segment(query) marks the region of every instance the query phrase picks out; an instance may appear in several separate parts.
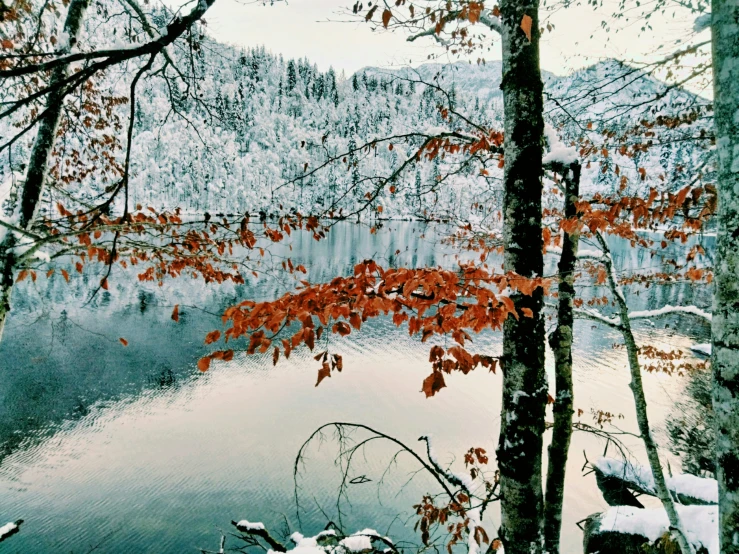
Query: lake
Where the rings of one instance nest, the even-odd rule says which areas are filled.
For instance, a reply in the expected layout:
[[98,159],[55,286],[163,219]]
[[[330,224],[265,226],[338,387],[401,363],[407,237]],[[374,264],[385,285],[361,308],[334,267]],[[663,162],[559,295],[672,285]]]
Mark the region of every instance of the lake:
[[[222,328],[219,316],[226,307],[241,300],[274,298],[295,284],[264,277],[242,286],[206,286],[189,278],[166,282],[163,287],[137,281],[135,273],[116,272],[109,288],[87,304],[98,278],[74,273],[68,286],[60,276],[23,281],[13,293],[14,306],[0,346],[0,490],[3,498],[0,523],[25,518],[21,532],[0,545],[0,552],[197,553],[199,548],[217,550],[222,531],[230,532],[232,518],[263,522],[278,536],[285,527],[312,535],[337,516],[336,495],[340,474],[334,463],[338,446],[330,433],[312,448],[300,474],[301,526],[297,523],[292,468],[299,447],[318,426],[333,421],[360,422],[392,435],[421,451],[418,436],[431,434],[439,457],[461,471],[463,453],[473,445],[494,453],[499,423],[501,376],[481,370],[448,377],[448,387],[429,400],[420,392],[422,380],[430,371],[427,345],[386,319],[373,320],[346,338],[331,337],[331,349],[344,355],[344,370],[314,388],[319,364],[304,347],[273,368],[271,356],[236,356],[232,363],[215,363],[204,375],[196,369],[197,360],[209,350],[202,344],[206,332]],[[306,266],[312,282],[350,273],[356,261],[373,257],[382,265],[454,265],[453,251],[439,241],[445,230],[410,222],[389,222],[375,235],[364,225],[338,223],[324,241],[316,242],[308,234],[298,234],[292,242],[291,259]],[[415,468],[408,456],[390,464],[394,449],[382,444],[368,447],[351,474],[360,482],[349,486],[349,502],[344,505],[343,525],[350,532],[369,527],[398,539],[414,539],[412,506],[425,493],[438,491],[422,474],[410,479]],[[585,411],[580,420],[592,424],[591,408],[624,415],[616,424],[626,431],[637,431],[624,350],[612,348],[621,339],[614,330],[580,319],[575,330],[575,407]],[[591,475],[583,476],[584,451],[591,460],[602,454],[605,443],[591,434],[575,432],[570,453],[563,523],[563,552],[580,553],[582,535],[575,523],[606,507]],[[636,326],[639,339],[670,349],[708,341],[709,326],[692,318],[669,318]],[[664,423],[685,385],[685,378],[647,373],[644,378],[652,422],[659,440],[666,446]],[[682,282],[629,294],[633,310],[683,303],[710,306],[710,291]],[[660,258],[613,243],[615,263],[622,268],[661,268]],[[501,353],[501,332],[474,337],[474,352]],[[644,459],[643,449],[634,437],[624,440],[637,459]],[[496,529],[500,518],[494,509],[485,515],[489,534]],[[173,305],[180,304],[180,323],[171,321]],[[286,245],[279,245],[273,254],[287,255]],[[664,452],[674,470],[680,461]],[[231,536],[226,546],[239,544]]]

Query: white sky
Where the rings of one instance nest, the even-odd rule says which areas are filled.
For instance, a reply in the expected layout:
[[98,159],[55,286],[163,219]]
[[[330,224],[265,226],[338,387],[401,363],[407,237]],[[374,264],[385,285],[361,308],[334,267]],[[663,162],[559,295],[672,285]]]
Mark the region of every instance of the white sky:
[[[432,38],[420,39],[411,45],[401,32],[372,32],[369,24],[340,22],[348,18],[340,12],[351,7],[353,0],[290,0],[289,4],[277,3],[271,6],[234,0],[217,0],[206,15],[207,25],[212,35],[219,40],[241,46],[264,46],[272,52],[290,58],[306,57],[324,71],[330,66],[349,75],[364,66],[388,67],[424,63],[431,51],[441,52]],[[623,27],[617,32],[607,33],[601,30],[600,23],[614,9],[608,6],[595,13],[590,7],[573,7],[553,13],[542,13],[555,27],[553,32],[544,34],[541,50],[543,68],[557,74],[564,74],[607,57],[643,61],[656,55],[655,49],[660,44],[674,45],[675,40],[689,38],[695,16],[683,11],[652,19],[653,31],[640,32],[640,24],[614,24]],[[493,40],[491,51],[484,57],[489,60],[500,58],[500,40]]]

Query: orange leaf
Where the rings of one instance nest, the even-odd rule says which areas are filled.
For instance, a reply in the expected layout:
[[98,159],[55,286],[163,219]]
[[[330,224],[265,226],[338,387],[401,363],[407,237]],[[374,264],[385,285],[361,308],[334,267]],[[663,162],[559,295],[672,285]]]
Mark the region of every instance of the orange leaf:
[[386,29],[387,28],[392,16],[391,12],[388,8],[383,11],[382,18],[383,25]]
[[273,352],[273,365],[276,365],[279,359],[280,353],[280,351],[278,347],[275,347],[274,351]]
[[104,290],[108,290],[108,282],[107,278],[103,278],[100,283],[100,285]]
[[470,2],[469,7],[468,18],[469,22],[473,24],[479,21],[481,13],[483,7],[482,3]]
[[70,279],[69,274],[66,270],[62,269],[61,272],[66,282],[68,283]]
[[433,396],[437,392],[446,386],[442,373],[438,371],[434,371],[431,375],[424,379],[423,383],[422,390],[425,394],[427,398]]
[[315,387],[317,387],[321,382],[321,381],[327,377],[330,377],[330,367],[328,362],[323,362],[322,366],[319,370],[317,380]]
[[198,362],[197,366],[198,368],[201,372],[205,372],[209,369],[211,360],[210,357],[205,357],[201,358]]
[[178,322],[179,320],[179,304],[176,304],[174,308],[172,313],[171,318],[173,321]]
[[606,280],[606,274],[607,276],[605,269],[601,267],[600,269],[599,267],[598,273],[596,277],[596,280],[597,284],[604,284]]
[[533,312],[530,308],[522,307],[520,310],[525,317],[533,317]]
[[349,320],[350,324],[356,329],[359,330],[361,326],[361,318],[357,312],[352,312],[350,315]]
[[533,35],[531,33],[533,20],[528,14],[524,14],[522,18],[520,26],[527,38],[530,43]]
[[119,340],[123,346],[128,346],[128,342],[127,340],[123,338],[119,338]]
[[16,284],[17,283],[21,282],[27,278],[29,274],[28,270],[23,269],[25,270],[20,271],[16,280]]
[[341,335],[341,336],[345,336],[351,333],[351,329],[349,325],[342,321],[340,321],[333,325],[332,331]]
[[210,344],[219,340],[221,334],[219,330],[214,330],[206,335],[205,342],[205,344]]

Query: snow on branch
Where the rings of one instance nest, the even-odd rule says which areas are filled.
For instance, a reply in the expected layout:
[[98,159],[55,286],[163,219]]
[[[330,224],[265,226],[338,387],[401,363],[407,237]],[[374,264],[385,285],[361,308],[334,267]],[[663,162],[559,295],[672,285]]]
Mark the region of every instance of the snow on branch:
[[[603,254],[600,250],[578,249],[577,259],[584,259],[598,261],[603,261]],[[551,253],[561,255],[563,250],[560,247],[552,246],[547,246],[547,253]]]
[[[592,467],[607,477],[613,477],[625,482],[626,486],[634,491],[653,496],[657,495],[656,488],[652,472],[649,467],[629,463],[628,461],[602,457],[592,463]],[[684,504],[692,504],[713,505],[718,503],[718,487],[716,479],[703,478],[687,474],[679,474],[665,478],[668,489],[674,498]]]
[[712,319],[712,315],[704,310],[692,305],[686,306],[675,306],[667,305],[661,308],[653,310],[638,311],[629,313],[629,319],[633,320],[650,318],[677,313],[682,313],[695,315],[704,319],[711,323]]
[[[478,21],[489,29],[499,34],[502,34],[502,28],[500,18],[494,15],[491,10],[481,10]],[[440,43],[445,45],[449,42],[440,37],[435,25],[418,33],[409,36],[406,40],[413,43],[416,39],[428,36],[432,36]],[[447,23],[455,20],[459,17],[461,12],[458,9],[447,13],[442,19],[442,23]]]
[[444,469],[436,456],[431,443],[431,436],[422,436],[417,440],[426,442],[427,450],[427,456],[434,469],[448,481],[453,485],[463,488],[466,493],[471,496],[471,491],[474,486],[474,482],[470,476],[465,474],[457,474],[448,469]]
[[343,554],[381,552],[399,552],[390,538],[381,535],[373,529],[365,529],[346,536],[335,528],[327,528],[314,536],[306,537],[299,532],[293,532],[289,539],[296,545],[291,550],[287,550],[283,545],[272,538],[262,523],[252,523],[246,520],[232,522],[238,530],[247,536],[242,538],[251,546],[263,546],[255,541],[254,537],[262,538],[270,547],[269,553],[280,552],[286,552],[296,554]]
[[281,543],[272,537],[262,522],[250,522],[247,520],[241,520],[240,522],[232,521],[232,524],[241,532],[251,536],[255,536],[263,539],[270,547],[272,551],[283,553],[287,551],[286,547]]
[[20,531],[20,526],[24,521],[23,519],[19,519],[14,522],[9,522],[4,525],[0,527],[0,543]]
[[578,160],[578,152],[576,148],[571,146],[567,146],[561,142],[554,127],[547,123],[544,132],[546,138],[549,146],[549,150],[542,159],[542,162],[545,166],[549,164],[556,164],[564,166],[569,166]]

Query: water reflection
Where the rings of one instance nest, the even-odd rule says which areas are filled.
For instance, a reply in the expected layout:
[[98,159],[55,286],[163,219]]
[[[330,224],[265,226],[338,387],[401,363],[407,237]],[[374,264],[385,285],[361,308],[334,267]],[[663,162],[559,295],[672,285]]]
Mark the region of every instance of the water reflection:
[[[0,347],[3,385],[0,395],[0,486],[5,520],[26,519],[22,533],[3,545],[10,552],[85,552],[97,544],[103,552],[195,552],[196,547],[212,548],[229,520],[243,517],[281,527],[284,512],[293,523],[292,460],[300,445],[317,426],[332,420],[363,422],[412,443],[422,434],[433,433],[441,456],[449,462],[472,445],[494,450],[499,414],[500,376],[477,371],[467,376],[451,376],[448,389],[429,401],[419,393],[421,381],[428,372],[428,348],[385,320],[374,321],[345,339],[332,338],[332,349],[343,352],[346,370],[314,388],[317,363],[306,353],[298,352],[275,368],[265,357],[240,358],[199,375],[194,364],[205,351],[202,342],[206,332],[219,327],[221,310],[240,299],[275,297],[293,284],[264,279],[241,286],[203,287],[199,282],[182,280],[161,288],[139,283],[134,275],[122,274],[111,285],[111,290],[84,307],[94,276],[86,275],[70,287],[61,280],[23,284],[14,294],[15,306]],[[308,267],[311,282],[349,273],[358,261],[371,257],[392,264],[453,266],[455,260],[439,242],[440,231],[415,224],[393,223],[374,236],[366,228],[349,224],[336,226],[325,241],[316,242],[308,235],[297,235],[291,250],[277,251]],[[621,339],[614,331],[583,321],[576,326],[576,407],[588,412],[590,407],[625,414],[624,429],[635,430],[623,352],[611,347]],[[404,486],[413,467],[404,460],[380,482],[392,451],[379,447],[356,471],[372,481],[352,486],[348,526],[386,528],[397,537],[413,533],[396,514],[405,511],[434,485],[420,479]],[[604,506],[591,478],[581,477],[582,451],[599,452],[603,445],[590,435],[574,436],[564,517],[565,552],[578,552],[581,536],[574,523]],[[334,517],[337,473],[332,463],[335,450],[328,444],[312,451],[301,484],[304,532],[318,531],[325,523],[324,513]],[[637,329],[643,339],[668,347],[687,348],[697,336],[703,342],[708,331],[701,322],[674,318],[653,326],[643,323]],[[651,288],[629,298],[634,309],[687,301],[706,306],[709,292],[683,284]],[[659,427],[684,385],[679,379],[650,374],[645,380],[652,418]],[[620,267],[659,267],[660,261],[614,243],[614,258]],[[474,339],[477,350],[494,355],[500,353],[500,334],[488,333]],[[180,304],[180,324],[169,319],[173,305]],[[130,346],[122,347],[117,338],[125,337]]]

